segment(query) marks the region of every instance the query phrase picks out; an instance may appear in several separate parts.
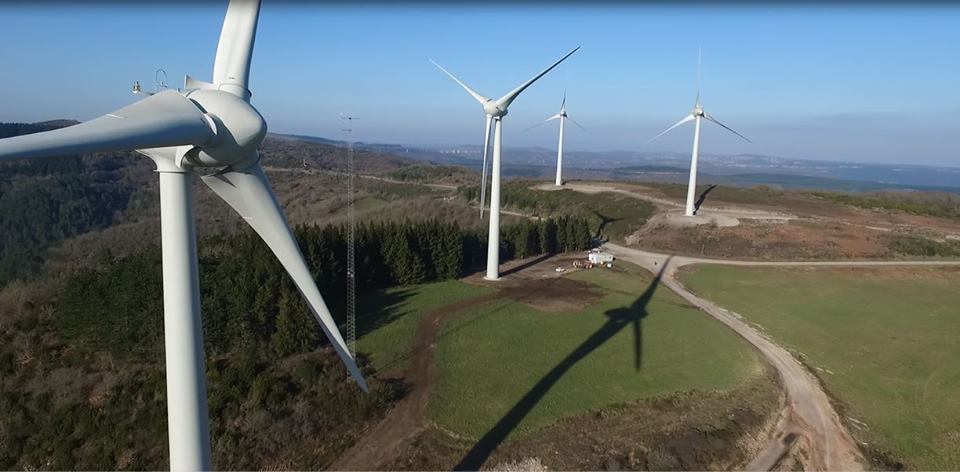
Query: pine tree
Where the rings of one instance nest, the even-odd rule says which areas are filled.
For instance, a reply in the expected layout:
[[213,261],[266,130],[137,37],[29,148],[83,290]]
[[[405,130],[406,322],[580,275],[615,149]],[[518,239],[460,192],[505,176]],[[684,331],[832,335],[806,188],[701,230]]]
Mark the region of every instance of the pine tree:
[[392,231],[388,231],[389,239],[385,248],[385,258],[390,270],[394,284],[399,285],[408,285],[422,283],[425,279],[425,270],[422,261],[412,249],[411,244],[412,236],[407,226],[392,225]]
[[593,236],[590,227],[590,223],[585,219],[579,217],[578,232],[578,239],[580,243],[580,247],[579,250],[585,250],[590,248],[591,243]]
[[546,254],[555,254],[558,248],[556,222],[552,219],[547,219],[541,223],[539,233],[541,251]]
[[438,259],[437,277],[441,280],[456,278],[462,273],[463,267],[463,243],[460,228],[455,224],[451,225],[445,224],[440,229],[440,252]]
[[278,301],[275,328],[271,338],[271,346],[277,354],[283,356],[305,351],[317,345],[319,340],[317,334],[316,324],[313,315],[301,300],[300,295],[296,290],[284,289],[281,294]]

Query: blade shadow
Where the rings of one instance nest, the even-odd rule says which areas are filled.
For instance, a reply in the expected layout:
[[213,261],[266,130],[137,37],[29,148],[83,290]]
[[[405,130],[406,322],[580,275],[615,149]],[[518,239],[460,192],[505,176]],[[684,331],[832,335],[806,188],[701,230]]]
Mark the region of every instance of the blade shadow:
[[600,219],[600,223],[597,230],[596,235],[597,238],[602,239],[603,231],[608,224],[619,221],[623,218],[614,218],[608,217],[595,210],[589,210],[596,215]]
[[694,205],[694,209],[693,214],[697,214],[701,206],[704,202],[707,196],[713,189],[717,187],[717,184],[713,184],[704,190],[700,195]]
[[630,306],[608,310],[605,314],[610,319],[555,366],[524,395],[467,453],[454,468],[454,470],[479,470],[493,453],[560,379],[574,366],[626,327],[632,324],[634,332],[635,367],[638,371],[642,364],[642,321],[648,314],[646,307],[652,299],[668,264],[669,258],[663,265],[654,279],[641,295]]

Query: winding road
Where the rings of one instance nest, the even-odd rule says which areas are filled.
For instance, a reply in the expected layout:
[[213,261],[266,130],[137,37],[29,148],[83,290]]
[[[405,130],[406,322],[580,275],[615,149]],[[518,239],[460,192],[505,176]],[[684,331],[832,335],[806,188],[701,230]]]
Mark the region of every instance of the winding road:
[[808,455],[805,469],[826,470],[863,470],[863,463],[857,445],[842,424],[827,395],[817,379],[795,358],[786,350],[745,322],[737,315],[691,292],[676,277],[677,269],[689,264],[719,264],[739,266],[815,266],[838,267],[913,266],[960,266],[960,261],[823,261],[771,262],[724,260],[665,255],[607,243],[605,247],[619,258],[639,265],[655,273],[665,264],[669,264],[661,282],[684,299],[727,326],[759,350],[779,373],[786,391],[786,404],[772,442],[747,466],[748,470],[772,470],[796,443],[805,449]]

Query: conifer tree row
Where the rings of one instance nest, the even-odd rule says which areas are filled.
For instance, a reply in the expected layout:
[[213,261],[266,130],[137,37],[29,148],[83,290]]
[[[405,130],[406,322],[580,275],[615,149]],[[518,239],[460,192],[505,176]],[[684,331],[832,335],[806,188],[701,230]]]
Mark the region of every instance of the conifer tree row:
[[[327,343],[293,283],[258,235],[248,233],[208,239],[200,242],[200,276],[206,345],[214,354],[267,345],[279,357],[312,350]],[[160,250],[154,247],[108,263],[106,267],[83,270],[68,283],[60,302],[58,319],[63,335],[91,346],[109,350],[122,357],[140,357],[147,362],[162,353],[162,312]],[[399,223],[364,223],[357,226],[357,287],[361,294],[365,291],[451,279],[483,268],[486,252],[485,236],[450,223],[431,221]],[[311,271],[335,318],[342,322],[346,284],[346,228],[342,226],[300,226],[295,232]],[[591,237],[588,222],[578,217],[562,217],[555,220],[531,221],[502,227],[501,260],[530,257],[548,253],[587,249]]]

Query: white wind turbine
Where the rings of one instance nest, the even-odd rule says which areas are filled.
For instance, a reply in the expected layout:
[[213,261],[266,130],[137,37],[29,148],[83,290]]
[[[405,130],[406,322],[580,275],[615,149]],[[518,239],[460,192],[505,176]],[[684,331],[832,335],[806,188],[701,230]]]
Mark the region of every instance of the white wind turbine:
[[531,129],[554,120],[559,120],[559,136],[555,185],[558,186],[563,186],[562,175],[562,170],[563,152],[565,121],[569,119],[574,124],[582,130],[586,130],[583,126],[568,116],[565,106],[566,92],[564,92],[563,99],[561,105],[560,112],[528,128],[524,131]]
[[171,470],[211,470],[211,464],[196,245],[192,191],[196,175],[241,215],[262,238],[292,278],[334,348],[361,389],[368,389],[328,310],[261,167],[258,148],[267,131],[265,120],[249,102],[248,80],[260,6],[258,0],[230,0],[216,53],[212,84],[186,77],[185,92],[164,90],[104,116],[62,129],[0,140],[0,160],[126,150],[135,150],[155,161],[159,178],[161,213],[165,348],[170,462]]
[[698,49],[697,82],[697,89],[695,105],[693,111],[688,115],[675,124],[646,142],[648,144],[675,128],[690,121],[695,121],[694,139],[692,153],[687,195],[684,216],[694,216],[694,205],[700,141],[701,118],[708,120],[720,126],[748,142],[752,142],[749,139],[725,125],[721,123],[704,110],[700,102],[700,53]]
[[480,214],[482,218],[485,195],[487,156],[491,123],[494,129],[493,144],[493,154],[491,174],[491,198],[487,265],[485,279],[490,280],[499,280],[499,227],[500,205],[500,174],[502,118],[507,115],[509,105],[527,88],[578,50],[579,46],[532,78],[498,99],[494,100],[481,95],[466,85],[437,63],[431,60],[433,64],[463,88],[482,105],[486,118],[484,136],[482,180],[480,206]]

